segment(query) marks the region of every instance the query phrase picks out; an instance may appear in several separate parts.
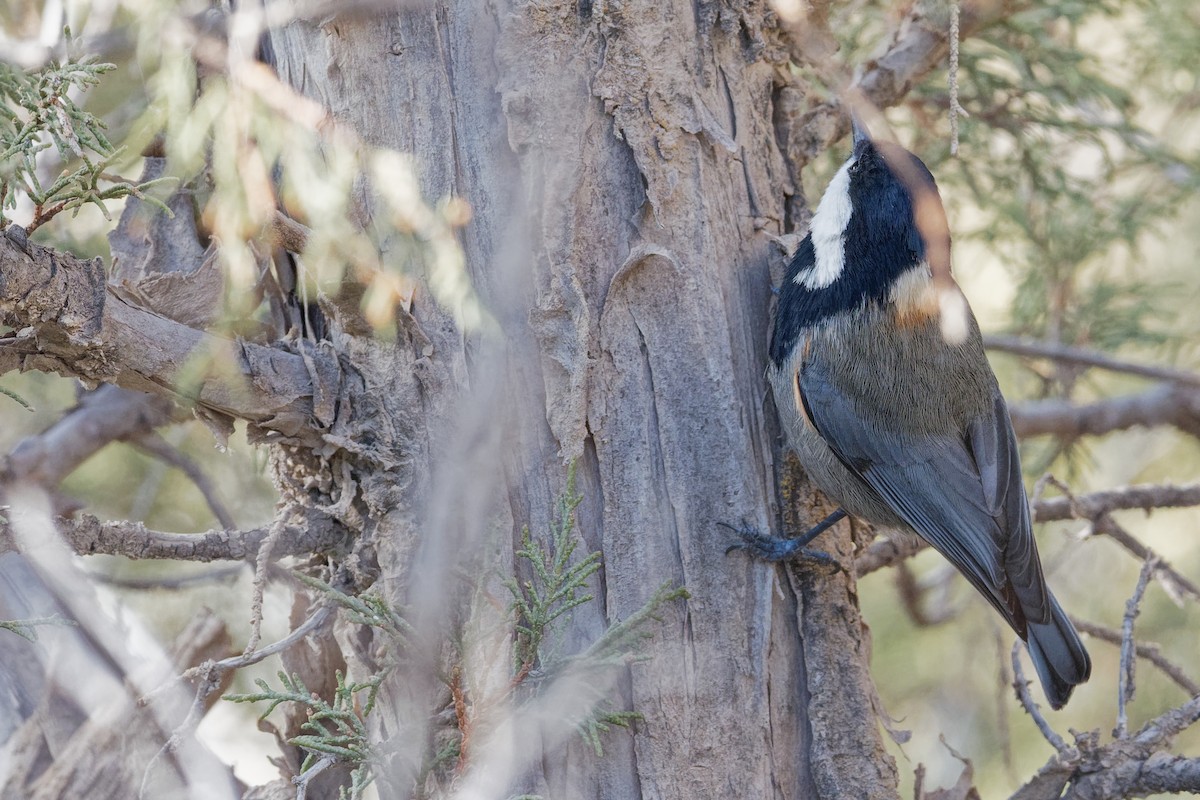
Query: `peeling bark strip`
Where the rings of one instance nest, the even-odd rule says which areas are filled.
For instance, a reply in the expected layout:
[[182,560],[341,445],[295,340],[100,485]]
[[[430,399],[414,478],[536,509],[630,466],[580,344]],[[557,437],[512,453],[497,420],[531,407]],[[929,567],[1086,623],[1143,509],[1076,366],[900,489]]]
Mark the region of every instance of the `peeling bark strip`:
[[[0,237],[0,318],[16,331],[0,340],[0,374],[14,369],[51,371],[90,382],[103,382],[192,402],[208,411],[244,420],[289,439],[315,443],[320,437],[313,424],[314,384],[324,396],[335,396],[340,372],[334,357],[319,351],[310,354],[316,373],[311,375],[302,356],[277,348],[225,339],[182,325],[123,299],[107,285],[101,260],[84,260],[6,235]],[[180,371],[199,362],[205,376],[195,388],[180,386]]]

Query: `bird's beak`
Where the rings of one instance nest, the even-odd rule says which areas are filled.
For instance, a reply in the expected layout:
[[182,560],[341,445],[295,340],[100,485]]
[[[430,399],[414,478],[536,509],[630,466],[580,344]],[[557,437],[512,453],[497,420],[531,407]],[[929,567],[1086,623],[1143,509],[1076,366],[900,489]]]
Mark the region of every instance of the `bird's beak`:
[[870,142],[871,139],[869,131],[857,113],[852,108],[851,112],[853,144],[856,149],[861,142]]

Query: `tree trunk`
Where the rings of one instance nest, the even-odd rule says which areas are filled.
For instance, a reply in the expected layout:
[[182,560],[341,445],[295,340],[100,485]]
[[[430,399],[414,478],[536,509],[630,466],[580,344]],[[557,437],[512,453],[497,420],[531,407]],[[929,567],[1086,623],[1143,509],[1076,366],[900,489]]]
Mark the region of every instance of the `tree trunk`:
[[[893,797],[897,773],[880,740],[866,667],[869,647],[849,575],[816,567],[779,568],[733,553],[721,522],[780,530],[780,436],[763,378],[772,278],[782,264],[772,238],[789,229],[788,202],[798,194],[781,147],[792,133],[780,76],[788,58],[773,16],[764,2],[519,3],[511,7],[463,0],[376,16],[344,15],[276,30],[271,42],[282,78],[326,106],[368,142],[415,153],[425,196],[466,198],[474,213],[461,238],[471,278],[497,326],[465,330],[423,291],[400,321],[396,345],[354,335],[332,306],[334,346],[350,369],[342,400],[352,410],[333,431],[357,446],[339,456],[349,467],[336,482],[366,518],[362,570],[377,568],[390,595],[425,633],[446,634],[453,626],[445,589],[474,554],[495,550],[495,530],[503,530],[499,561],[515,571],[522,526],[543,537],[554,518],[569,461],[577,464],[583,547],[602,552],[603,570],[591,578],[595,601],[575,609],[563,641],[567,651],[583,649],[613,623],[630,617],[665,583],[687,587],[691,599],[665,605],[645,660],[628,665],[610,700],[644,714],[633,735],[610,734],[603,758],[572,733],[521,742],[486,775],[467,773],[462,784],[496,799],[525,792],[554,797],[639,798],[766,797]],[[379,724],[396,730],[430,687],[389,686]],[[371,668],[372,645],[342,633],[352,671]],[[801,525],[824,511],[801,482],[794,493]],[[831,532],[820,546],[848,563],[852,547],[846,532]],[[281,472],[295,480],[330,467],[293,458]],[[400,792],[413,775],[391,774],[384,782]]]

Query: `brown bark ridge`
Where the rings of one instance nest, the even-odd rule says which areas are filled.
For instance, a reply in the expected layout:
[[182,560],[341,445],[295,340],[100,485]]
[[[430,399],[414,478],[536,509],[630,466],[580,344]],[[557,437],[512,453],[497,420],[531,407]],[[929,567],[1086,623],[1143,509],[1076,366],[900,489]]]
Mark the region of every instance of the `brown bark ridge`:
[[[264,436],[313,444],[319,441],[321,398],[335,393],[341,377],[335,359],[319,350],[307,357],[280,348],[220,337],[163,316],[130,298],[129,293],[108,282],[101,259],[86,260],[13,237],[11,230],[0,236],[0,319],[16,330],[0,339],[0,372],[37,369],[77,377],[89,384],[108,383],[136,391],[169,395],[193,405],[201,414],[249,420]],[[206,368],[194,387],[178,386],[180,368],[211,365],[224,368],[220,374]]]
[[513,541],[523,525],[546,531],[568,460],[577,461],[581,491],[580,528],[589,548],[603,551],[604,571],[594,579],[598,602],[576,610],[566,641],[585,644],[634,611],[666,580],[687,587],[692,598],[667,608],[647,661],[632,664],[618,687],[645,718],[631,740],[614,735],[602,760],[570,736],[563,756],[524,752],[510,790],[573,797],[895,797],[896,773],[877,732],[852,579],[805,571],[793,580],[777,568],[724,552],[729,540],[716,523],[742,521],[777,530],[776,484],[777,434],[762,379],[770,294],[770,234],[779,234],[791,185],[773,125],[778,70],[787,58],[766,3],[524,3],[502,8],[467,0],[403,11],[387,18],[351,17],[293,24],[271,35],[281,77],[324,105],[368,141],[416,154],[426,197],[463,196],[475,211],[462,240],[474,282],[504,331],[503,343],[463,329],[420,293],[402,322],[399,348],[358,339],[340,344],[363,383],[356,402],[374,402],[386,418],[403,423],[389,434],[405,458],[392,474],[357,475],[385,583],[425,627],[448,625],[433,599],[465,554],[486,548],[485,529],[498,518]]

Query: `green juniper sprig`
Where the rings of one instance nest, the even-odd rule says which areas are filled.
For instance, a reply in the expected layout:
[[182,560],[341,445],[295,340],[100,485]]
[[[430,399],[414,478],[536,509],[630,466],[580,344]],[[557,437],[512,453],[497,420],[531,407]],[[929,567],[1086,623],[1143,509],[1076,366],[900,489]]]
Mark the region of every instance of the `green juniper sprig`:
[[[98,62],[90,55],[25,71],[0,62],[0,229],[10,224],[6,211],[15,208],[19,196],[24,195],[34,204],[34,217],[27,229],[31,232],[60,213],[93,204],[108,218],[106,202],[133,195],[171,213],[159,200],[144,193],[155,185],[175,180],[167,177],[135,185],[108,172],[124,151],[114,146],[105,134],[103,121],[80,106],[72,94],[81,95],[99,83],[103,75],[116,69],[114,64]],[[53,146],[66,167],[46,185],[38,174],[37,155]]]
[[575,533],[575,511],[584,498],[576,492],[575,469],[573,463],[568,470],[566,487],[557,504],[557,520],[552,522],[548,549],[533,538],[527,525],[522,530],[521,547],[516,553],[517,557],[527,562],[533,570],[533,577],[521,583],[511,577],[503,581],[513,597],[511,608],[515,615],[516,640],[513,648],[514,684],[519,684],[542,658],[542,650],[548,630],[552,623],[575,608],[594,599],[594,594],[584,592],[587,580],[601,568],[601,553],[594,551],[572,565],[571,560],[578,543]]
[[[288,740],[289,744],[304,749],[307,754],[300,771],[305,773],[323,759],[353,765],[349,790],[343,788],[340,796],[349,800],[358,800],[372,780],[372,766],[377,760],[369,739],[368,732],[363,718],[370,713],[382,675],[361,683],[347,683],[340,669],[336,674],[336,686],[333,701],[329,702],[309,690],[298,675],[279,671],[278,676],[281,688],[273,688],[265,680],[255,679],[260,692],[226,695],[224,699],[237,703],[268,702],[268,707],[260,718],[265,718],[280,705],[287,702],[299,703],[309,709],[309,718],[300,726],[305,732]],[[367,691],[369,699],[361,714],[358,710],[357,695]]]
[[[580,539],[576,532],[575,512],[583,498],[576,490],[575,467],[573,463],[568,469],[566,486],[557,503],[557,518],[552,521],[549,540],[545,546],[533,539],[527,526],[522,529],[521,546],[516,555],[530,565],[534,576],[522,582],[511,578],[504,581],[512,596],[511,611],[514,615],[515,640],[513,650],[513,689],[524,683],[536,665],[548,678],[568,668],[575,670],[605,670],[646,658],[639,651],[644,641],[653,635],[647,624],[660,619],[659,612],[665,603],[688,598],[688,590],[667,583],[660,586],[642,607],[625,619],[614,623],[585,651],[574,656],[557,658],[544,647],[554,622],[595,597],[585,589],[588,579],[600,569],[602,553],[592,552],[572,564],[572,559]],[[613,711],[602,699],[575,725],[578,731],[599,757],[603,755],[601,737],[616,726],[628,730],[643,716],[635,711]],[[534,691],[535,697],[541,685],[552,681],[540,681]]]
[[76,626],[75,622],[55,614],[49,617],[45,617],[16,620],[0,620],[0,629],[8,630],[32,642],[38,642],[37,626],[52,626],[71,627]]

